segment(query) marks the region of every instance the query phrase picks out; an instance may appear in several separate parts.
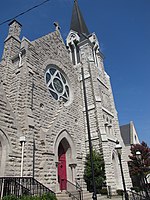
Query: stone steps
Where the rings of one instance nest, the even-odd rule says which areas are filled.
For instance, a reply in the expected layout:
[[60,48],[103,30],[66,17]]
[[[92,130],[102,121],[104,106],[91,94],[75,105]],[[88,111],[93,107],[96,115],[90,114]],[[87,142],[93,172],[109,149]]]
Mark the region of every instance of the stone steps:
[[[97,195],[97,200],[108,200],[111,199],[106,196],[102,195],[101,195]],[[113,196],[112,195],[111,200],[122,200],[122,197],[120,196]]]
[[83,191],[83,200],[92,200],[92,193],[91,193],[87,191]]
[[[69,196],[69,195],[66,191],[62,191],[62,192],[56,194],[57,200],[74,200],[74,198]],[[83,200],[92,200],[92,193],[91,193],[87,191],[83,191]],[[100,195],[98,193],[97,198],[97,200],[108,200],[110,199],[106,196]],[[113,196],[112,195],[111,200],[122,200],[122,197],[120,196]],[[71,192],[74,194],[77,192],[75,191],[76,192]]]
[[63,191],[61,192],[56,194],[57,200],[72,200],[71,196],[70,198],[69,195],[65,192],[67,191]]

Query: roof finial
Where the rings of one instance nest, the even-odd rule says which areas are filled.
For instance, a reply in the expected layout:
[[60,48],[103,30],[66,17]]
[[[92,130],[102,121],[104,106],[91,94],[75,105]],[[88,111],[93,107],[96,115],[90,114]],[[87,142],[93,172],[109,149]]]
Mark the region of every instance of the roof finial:
[[56,31],[59,31],[60,29],[59,23],[58,22],[54,22],[54,25],[56,29]]

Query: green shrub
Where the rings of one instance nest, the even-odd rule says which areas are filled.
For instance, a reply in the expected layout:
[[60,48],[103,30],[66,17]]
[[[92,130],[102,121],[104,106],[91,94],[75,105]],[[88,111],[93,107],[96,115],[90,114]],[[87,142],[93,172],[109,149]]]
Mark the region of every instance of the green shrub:
[[21,197],[17,199],[19,200],[41,200],[41,197],[39,196],[32,196],[26,195],[25,196],[21,196]]
[[136,192],[140,192],[142,190],[138,187],[132,187],[131,190],[134,190]]
[[1,199],[6,200],[17,200],[17,197],[14,195],[8,195],[6,196],[5,196]]
[[57,200],[56,196],[54,195],[56,194],[50,193],[46,193],[46,194],[41,195],[43,196],[29,196],[29,195],[18,197],[18,198],[14,195],[12,195],[4,196],[2,200]]
[[[105,174],[105,167],[104,160],[101,154],[98,152],[94,150],[93,150],[92,154],[93,158],[94,172],[95,178],[96,192],[99,194],[104,184],[106,179]],[[91,192],[93,192],[93,184],[92,171],[90,155],[88,154],[86,157],[85,166],[84,175],[84,179],[87,185],[87,190]]]
[[48,194],[43,194],[41,200],[57,200],[56,196],[54,195],[56,194],[50,193],[46,193]]
[[100,190],[100,194],[105,195],[109,194],[108,193],[107,188],[105,187],[101,189]]
[[118,189],[117,191],[116,189],[117,194],[121,196],[123,196],[123,190],[122,189]]

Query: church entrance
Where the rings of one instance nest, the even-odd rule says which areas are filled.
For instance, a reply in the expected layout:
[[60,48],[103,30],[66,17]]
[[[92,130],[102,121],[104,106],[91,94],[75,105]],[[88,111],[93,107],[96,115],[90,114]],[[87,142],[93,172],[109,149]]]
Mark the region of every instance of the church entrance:
[[72,139],[70,135],[67,131],[62,131],[58,136],[54,144],[54,152],[56,156],[56,175],[57,179],[56,190],[59,191],[67,190],[68,184],[70,182],[74,184],[75,184],[76,176],[76,168],[77,164],[76,157],[76,149]]
[[58,179],[60,186],[60,190],[63,191],[61,190],[66,190],[67,188],[67,184],[66,179],[67,181],[67,176],[66,161],[66,151],[64,147],[63,146],[62,142],[61,142],[58,149]]

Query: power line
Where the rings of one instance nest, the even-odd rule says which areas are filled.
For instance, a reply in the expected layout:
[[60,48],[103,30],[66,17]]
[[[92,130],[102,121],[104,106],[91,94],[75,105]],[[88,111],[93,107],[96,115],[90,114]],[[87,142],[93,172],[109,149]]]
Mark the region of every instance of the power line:
[[16,18],[17,18],[23,15],[36,8],[39,7],[47,2],[51,1],[49,0],[45,0],[45,1],[32,7],[21,13],[15,16],[0,23],[0,26],[13,20]]

